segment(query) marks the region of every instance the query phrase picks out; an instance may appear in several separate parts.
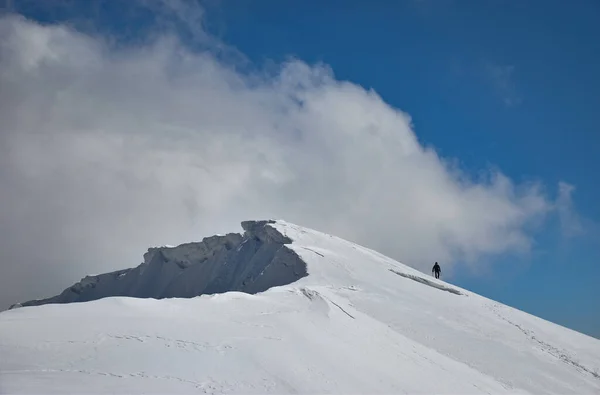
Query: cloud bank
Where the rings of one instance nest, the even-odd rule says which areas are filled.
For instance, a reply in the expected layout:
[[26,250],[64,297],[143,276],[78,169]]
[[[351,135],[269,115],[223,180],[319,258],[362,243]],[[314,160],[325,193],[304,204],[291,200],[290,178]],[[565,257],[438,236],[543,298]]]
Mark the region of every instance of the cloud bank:
[[281,65],[277,72],[241,72],[210,50],[192,51],[167,33],[144,45],[114,47],[95,37],[58,25],[41,25],[16,15],[0,17],[0,301],[4,306],[19,300],[52,295],[84,275],[137,265],[148,246],[194,241],[215,233],[240,230],[239,222],[246,219],[280,218],[345,237],[378,250],[415,267],[428,270],[435,259],[449,272],[451,263],[474,263],[483,255],[527,250],[533,241],[529,230],[556,206],[537,184],[517,185],[496,170],[474,179],[418,142],[409,116],[385,103],[376,93],[337,78],[326,65],[309,65],[297,59]]

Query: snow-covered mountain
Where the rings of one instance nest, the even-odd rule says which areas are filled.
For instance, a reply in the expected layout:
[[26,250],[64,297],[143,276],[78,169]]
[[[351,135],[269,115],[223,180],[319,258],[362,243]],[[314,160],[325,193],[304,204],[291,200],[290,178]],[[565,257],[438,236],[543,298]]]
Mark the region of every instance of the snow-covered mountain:
[[378,253],[332,236],[281,221],[271,222],[244,222],[245,235],[218,236],[172,248],[163,247],[149,250],[142,265],[132,269],[87,278],[52,299],[23,303],[21,307],[0,313],[0,393],[373,393],[472,394],[477,393],[600,394],[600,341],[501,304],[433,278]]

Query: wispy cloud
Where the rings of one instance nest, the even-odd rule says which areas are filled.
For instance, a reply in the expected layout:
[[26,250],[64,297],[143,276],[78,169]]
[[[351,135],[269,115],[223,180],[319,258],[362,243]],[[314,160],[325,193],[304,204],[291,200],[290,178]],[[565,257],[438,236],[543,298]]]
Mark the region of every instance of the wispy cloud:
[[575,188],[574,186],[564,182],[559,182],[559,193],[556,206],[559,216],[562,231],[564,236],[571,237],[581,234],[583,231],[581,220],[574,208],[572,197]]
[[495,92],[500,98],[506,106],[515,106],[522,103],[522,99],[516,87],[514,80],[515,66],[511,65],[503,65],[487,62],[484,67],[487,76]]
[[532,240],[526,227],[556,208],[537,185],[518,185],[499,172],[491,172],[483,179],[472,179],[429,148],[419,145],[408,115],[384,102],[376,93],[347,81],[339,81],[326,65],[309,65],[299,60],[284,63],[276,73],[241,73],[209,45],[193,52],[170,31],[148,44],[122,47],[108,46],[102,37],[87,35],[60,25],[43,26],[18,16],[0,18],[0,264],[0,303],[7,305],[18,299],[46,296],[86,274],[136,265],[147,246],[193,241],[207,235],[238,229],[240,220],[256,218],[281,218],[349,238],[426,270],[434,260],[444,262],[447,274],[451,262],[510,251],[528,250]]

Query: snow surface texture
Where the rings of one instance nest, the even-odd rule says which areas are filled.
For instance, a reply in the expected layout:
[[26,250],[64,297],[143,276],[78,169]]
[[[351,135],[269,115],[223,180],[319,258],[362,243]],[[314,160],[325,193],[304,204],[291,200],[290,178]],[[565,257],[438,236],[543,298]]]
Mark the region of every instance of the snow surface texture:
[[144,299],[125,297],[111,297],[84,303],[56,304],[19,308],[0,313],[0,393],[277,393],[486,394],[522,393],[541,394],[600,394],[600,341],[482,297],[419,272],[371,250],[319,232],[279,221],[261,226],[294,242],[286,245],[304,261],[308,274],[293,282],[254,294],[231,292],[184,299]]

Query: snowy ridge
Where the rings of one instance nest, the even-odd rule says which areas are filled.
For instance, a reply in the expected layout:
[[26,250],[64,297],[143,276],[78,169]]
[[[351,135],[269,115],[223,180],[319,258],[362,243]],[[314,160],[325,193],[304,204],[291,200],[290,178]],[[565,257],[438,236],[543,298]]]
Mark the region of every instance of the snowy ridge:
[[270,223],[250,222],[250,230],[282,243],[302,261],[308,275],[254,294],[239,292],[214,293],[191,298],[144,299],[125,297],[111,297],[85,303],[59,304],[20,308],[0,313],[0,393],[109,393],[306,393],[505,394],[600,394],[600,341],[517,310],[426,275],[378,253],[330,235],[280,221]]
[[137,267],[86,277],[57,295],[46,299],[34,300],[16,304],[10,308],[58,303],[84,302],[112,296],[126,296],[144,298],[192,297],[204,294],[220,293],[230,291],[241,291],[251,293],[261,292],[273,286],[287,284],[307,275],[305,265],[293,251],[284,246],[292,241],[284,237],[272,227],[267,226],[270,221],[246,221],[241,224],[245,231],[243,235],[235,233],[205,237],[202,241],[183,244],[175,247],[167,246],[150,248],[144,255],[144,262]]

